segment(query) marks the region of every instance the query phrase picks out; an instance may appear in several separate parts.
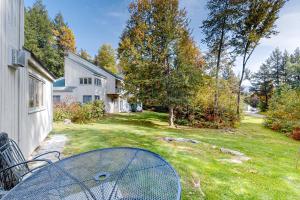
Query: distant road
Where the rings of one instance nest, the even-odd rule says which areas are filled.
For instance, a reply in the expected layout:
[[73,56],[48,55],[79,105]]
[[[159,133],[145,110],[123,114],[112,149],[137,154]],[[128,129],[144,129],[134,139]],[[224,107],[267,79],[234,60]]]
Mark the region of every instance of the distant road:
[[258,112],[245,111],[244,112],[246,115],[260,118],[264,118],[266,116],[264,115],[256,113]]

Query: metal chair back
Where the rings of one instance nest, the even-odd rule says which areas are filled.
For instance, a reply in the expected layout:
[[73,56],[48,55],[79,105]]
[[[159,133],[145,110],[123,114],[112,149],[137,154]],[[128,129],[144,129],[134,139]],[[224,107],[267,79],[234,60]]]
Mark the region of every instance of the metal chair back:
[[[0,148],[0,164],[1,162],[0,170],[2,170],[8,167],[13,166],[19,163],[22,163],[26,161],[20,149],[16,143],[16,142],[8,138],[8,135],[5,133],[0,133],[0,140],[1,140],[0,144],[2,145]],[[26,163],[17,166],[11,169],[4,173],[0,174],[0,187],[5,188],[3,189],[8,190],[12,188],[21,181],[22,177],[29,172],[29,168],[27,164]]]

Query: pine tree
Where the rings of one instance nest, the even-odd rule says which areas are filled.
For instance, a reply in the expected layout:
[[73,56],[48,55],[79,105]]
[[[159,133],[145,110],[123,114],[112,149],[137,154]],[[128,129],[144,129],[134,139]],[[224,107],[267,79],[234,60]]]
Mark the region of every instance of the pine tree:
[[269,64],[268,61],[262,65],[257,73],[255,73],[252,77],[252,84],[251,91],[252,91],[259,97],[260,101],[260,107],[262,111],[266,111],[267,110],[269,105],[269,101],[272,95],[273,91],[273,76],[271,72],[270,66],[270,62]]
[[244,79],[247,64],[253,52],[259,44],[260,40],[263,38],[269,38],[273,35],[277,33],[275,30],[276,26],[275,25],[276,20],[279,18],[279,12],[286,2],[286,0],[253,0],[251,1],[242,1],[238,4],[238,8],[241,14],[237,23],[233,34],[234,38],[234,48],[238,55],[242,56],[242,68],[241,77],[239,83],[239,87],[237,105],[237,114],[240,114],[240,106],[242,83]]
[[276,48],[272,53],[270,57],[269,57],[267,62],[270,66],[269,67],[271,71],[271,75],[274,81],[275,87],[278,88],[281,86],[283,77],[284,75],[284,66],[282,52],[278,49],[280,48]]
[[108,70],[114,73],[115,73],[119,72],[117,70],[116,64],[115,51],[112,47],[112,46],[108,44],[104,44],[99,48],[98,53],[95,57],[94,62],[97,65],[103,67]]
[[46,68],[56,76],[59,77],[62,75],[60,68],[61,68],[60,61],[60,56],[57,51],[52,47],[55,43],[53,38],[51,21],[48,15],[48,12],[43,4],[42,0],[37,0],[33,5],[33,6],[25,10],[25,42],[24,47],[33,52],[38,59],[44,64]]
[[298,47],[290,57],[290,61],[287,62],[287,81],[289,85],[293,88],[295,88],[300,89],[300,50]]
[[138,0],[130,4],[130,18],[122,35],[118,50],[118,54],[121,62],[124,67],[125,81],[125,86],[128,92],[134,95],[145,104],[160,105],[169,107],[169,125],[174,126],[174,107],[187,103],[193,93],[193,89],[200,76],[201,56],[199,51],[191,37],[188,28],[188,21],[185,10],[179,10],[178,0],[164,0],[166,1],[156,0],[151,1],[145,0]]

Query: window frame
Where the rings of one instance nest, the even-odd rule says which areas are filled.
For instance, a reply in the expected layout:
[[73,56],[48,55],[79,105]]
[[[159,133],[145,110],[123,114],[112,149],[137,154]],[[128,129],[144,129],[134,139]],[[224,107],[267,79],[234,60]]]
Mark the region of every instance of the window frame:
[[92,78],[90,77],[80,77],[79,80],[79,85],[92,85]]
[[[56,104],[61,103],[61,95],[53,95],[53,104]],[[59,101],[55,102],[54,99],[57,98],[58,96]]]
[[95,86],[102,87],[102,80],[99,78],[94,78],[94,82]]
[[[84,104],[89,103],[93,101],[92,98],[93,98],[92,95],[83,95],[82,102]],[[90,101],[85,101],[85,97],[91,98],[90,99]]]
[[37,76],[31,73],[29,73],[28,78],[28,105],[29,113],[37,112],[45,109],[45,96],[44,98],[45,92],[45,81],[40,78]]

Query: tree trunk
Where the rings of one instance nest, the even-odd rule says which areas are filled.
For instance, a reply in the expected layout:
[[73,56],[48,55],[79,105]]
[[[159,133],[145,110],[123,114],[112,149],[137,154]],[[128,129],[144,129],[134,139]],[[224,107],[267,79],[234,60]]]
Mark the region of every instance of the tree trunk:
[[216,85],[214,99],[214,120],[216,120],[218,115],[218,106],[219,88],[219,76],[220,66],[221,56],[223,44],[225,28],[226,17],[225,19],[224,17],[223,21],[222,30],[220,40],[218,51],[217,59],[216,74]]
[[174,127],[174,106],[170,105],[169,108],[169,125],[170,127]]
[[243,61],[243,66],[242,71],[241,78],[239,82],[238,94],[237,99],[237,114],[239,118],[240,116],[240,107],[241,91],[241,87],[244,77],[245,69],[246,65],[245,60],[245,55]]

